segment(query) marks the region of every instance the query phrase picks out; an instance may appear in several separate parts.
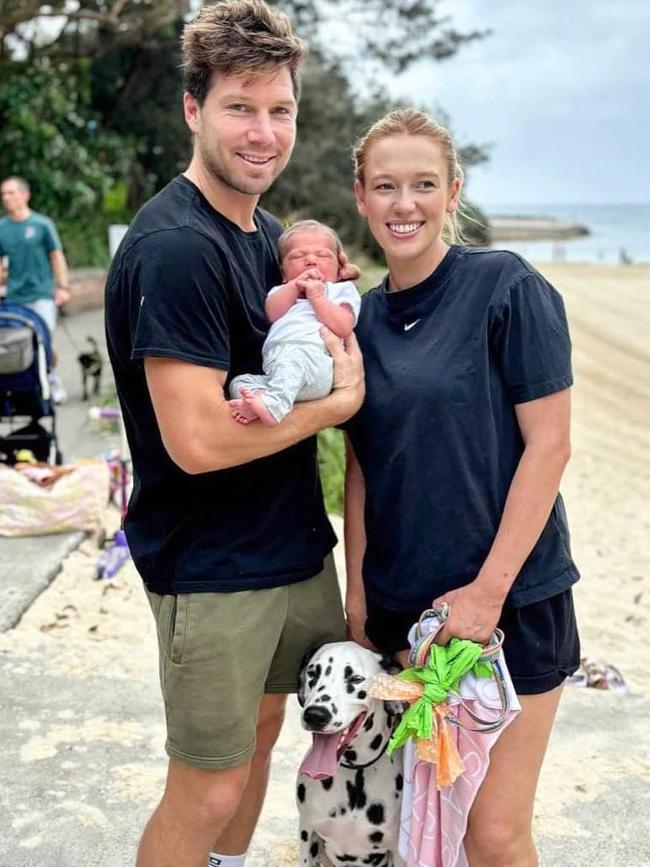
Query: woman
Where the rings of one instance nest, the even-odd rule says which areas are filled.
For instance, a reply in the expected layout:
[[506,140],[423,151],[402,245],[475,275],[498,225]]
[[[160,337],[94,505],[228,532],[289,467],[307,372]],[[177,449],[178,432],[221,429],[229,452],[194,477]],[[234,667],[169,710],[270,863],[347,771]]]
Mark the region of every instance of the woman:
[[355,151],[357,205],[386,256],[389,272],[384,282],[364,297],[357,332],[365,362],[367,393],[364,405],[348,428],[346,493],[347,613],[351,637],[406,661],[408,628],[431,603],[449,603],[449,615],[438,641],[445,644],[453,635],[485,643],[498,624],[505,632],[504,653],[523,710],[492,749],[489,770],[471,810],[464,845],[470,867],[529,867],[538,863],[531,831],[533,802],[540,769],[564,680],[579,665],[579,645],[570,588],[579,576],[570,554],[566,516],[557,489],[570,452],[570,342],[561,297],[534,269],[514,253],[450,246],[444,238],[454,233],[463,177],[449,133],[421,112],[400,109],[373,125]]

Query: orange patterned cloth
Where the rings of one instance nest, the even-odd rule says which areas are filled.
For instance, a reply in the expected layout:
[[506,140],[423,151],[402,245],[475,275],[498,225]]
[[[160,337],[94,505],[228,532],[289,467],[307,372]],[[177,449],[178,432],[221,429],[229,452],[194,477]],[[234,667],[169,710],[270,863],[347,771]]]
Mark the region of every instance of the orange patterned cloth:
[[[453,785],[458,776],[464,771],[465,767],[452,738],[446,716],[452,712],[445,701],[433,706],[433,731],[431,737],[418,739],[416,745],[416,755],[419,760],[431,762],[436,765],[436,783],[439,790]],[[424,697],[424,684],[416,682],[402,680],[382,672],[376,676],[370,688],[370,695],[377,699],[406,702],[413,704]]]

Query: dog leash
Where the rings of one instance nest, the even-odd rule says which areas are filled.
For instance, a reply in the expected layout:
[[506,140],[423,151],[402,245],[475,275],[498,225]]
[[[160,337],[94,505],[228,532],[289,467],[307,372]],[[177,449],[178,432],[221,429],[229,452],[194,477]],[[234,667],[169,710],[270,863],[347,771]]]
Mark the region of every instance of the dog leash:
[[77,353],[81,353],[82,350],[73,337],[69,329],[65,320],[67,314],[61,314],[61,310],[59,307],[59,316],[57,320],[57,330],[64,332],[69,342]]
[[[492,671],[491,675],[496,686],[500,704],[500,712],[498,717],[492,720],[486,720],[475,713],[467,704],[458,692],[453,692],[459,703],[476,725],[472,726],[462,721],[451,711],[445,717],[451,724],[473,733],[488,733],[496,731],[505,723],[511,710],[511,701],[501,666],[498,660],[504,640],[504,632],[497,628],[483,649],[478,661],[489,663]],[[449,608],[447,602],[423,611],[415,627],[415,639],[409,658],[414,667],[421,668],[427,666],[435,639],[447,619]],[[424,623],[435,618],[440,624],[429,633],[424,633]]]
[[339,766],[349,769],[353,769],[355,770],[368,768],[375,764],[386,752],[390,742],[393,733],[392,729],[386,739],[379,753],[372,759],[368,762],[363,764],[348,763],[340,761]]
[[[388,754],[409,740],[415,741],[417,759],[436,764],[436,785],[439,790],[451,786],[465,768],[457,747],[449,731],[452,725],[470,732],[485,733],[494,732],[506,723],[510,707],[510,698],[497,657],[503,641],[503,632],[495,632],[485,647],[468,639],[452,638],[445,646],[435,643],[434,639],[444,624],[449,609],[427,609],[414,626],[410,637],[414,667],[405,669],[396,677],[379,673],[371,686],[370,695],[376,698],[406,701],[409,705],[388,746]],[[496,719],[485,719],[468,707],[460,694],[460,682],[470,671],[478,678],[495,679],[501,709]],[[461,703],[472,723],[460,720],[450,707],[449,700],[452,696]]]

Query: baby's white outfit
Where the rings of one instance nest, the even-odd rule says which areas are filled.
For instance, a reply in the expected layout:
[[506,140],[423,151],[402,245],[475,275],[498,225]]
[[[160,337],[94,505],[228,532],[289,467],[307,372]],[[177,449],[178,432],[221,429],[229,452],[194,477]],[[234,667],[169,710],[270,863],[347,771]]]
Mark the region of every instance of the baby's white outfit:
[[[241,387],[253,390],[264,389],[262,399],[268,410],[279,423],[292,408],[294,402],[319,399],[326,396],[332,390],[333,374],[333,361],[319,333],[322,326],[308,298],[298,298],[285,314],[272,324],[262,347],[262,354],[264,375],[245,374],[235,377],[230,384],[230,396],[239,399]],[[356,326],[360,308],[360,296],[354,284],[348,281],[325,284],[326,297],[336,305],[348,304],[352,309]],[[277,285],[271,289],[267,297],[283,288]]]

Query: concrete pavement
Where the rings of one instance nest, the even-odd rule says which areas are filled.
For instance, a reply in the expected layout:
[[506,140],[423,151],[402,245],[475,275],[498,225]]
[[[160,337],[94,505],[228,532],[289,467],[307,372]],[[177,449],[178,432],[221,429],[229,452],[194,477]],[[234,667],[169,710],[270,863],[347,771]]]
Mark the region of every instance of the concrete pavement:
[[[81,383],[77,355],[89,348],[86,339],[89,334],[97,340],[106,359],[104,370],[104,390],[111,388],[112,378],[106,354],[102,310],[88,310],[63,319],[58,330],[55,344],[59,355],[58,368],[69,396],[68,401],[57,408],[55,417],[59,444],[66,462],[79,458],[91,458],[118,445],[117,436],[88,418],[88,408],[93,402],[84,403],[81,399]],[[0,633],[13,626],[36,596],[44,590],[59,571],[61,562],[83,539],[84,533],[64,533],[55,535],[12,538],[0,537]]]

